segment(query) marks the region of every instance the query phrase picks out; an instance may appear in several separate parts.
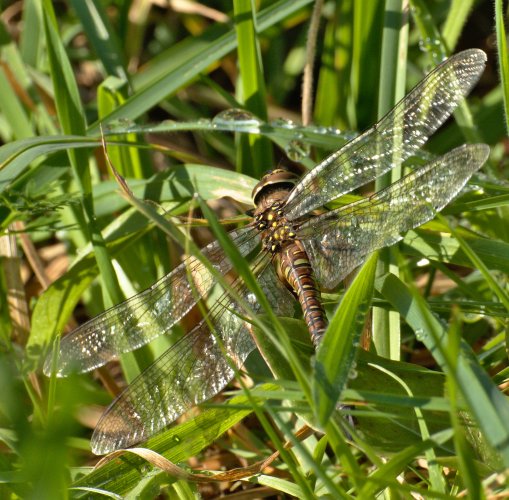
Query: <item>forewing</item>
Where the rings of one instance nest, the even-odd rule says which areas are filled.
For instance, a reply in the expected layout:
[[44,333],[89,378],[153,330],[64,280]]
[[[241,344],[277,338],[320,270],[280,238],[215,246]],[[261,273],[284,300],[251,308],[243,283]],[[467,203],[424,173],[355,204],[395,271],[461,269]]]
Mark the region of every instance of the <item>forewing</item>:
[[309,257],[317,279],[324,288],[333,288],[356,267],[362,263],[366,255],[378,249],[392,244],[401,239],[401,233],[425,223],[432,218],[457,195],[473,173],[483,165],[489,154],[489,147],[483,144],[458,147],[427,165],[404,177],[387,188],[363,200],[312,218],[301,227],[298,236],[303,242]]
[[414,154],[449,116],[463,97],[467,95],[478,80],[486,64],[486,54],[478,48],[461,52],[451,57],[438,66],[386,115],[377,124],[330,156],[305,175],[302,180],[292,191],[287,202],[285,212],[289,220],[294,220],[350,191],[371,181],[391,169],[396,162],[400,163]]
[[[214,283],[214,279],[202,264],[194,257],[190,257],[180,265],[149,288],[118,305],[111,308],[82,325],[61,339],[57,368],[57,376],[65,376],[72,372],[86,372],[103,365],[110,360],[144,345],[161,335],[168,333],[171,329],[195,304],[199,295],[206,295]],[[258,233],[255,229],[246,227],[231,232],[230,236],[243,255],[247,255],[254,250],[260,241]],[[212,242],[201,251],[220,273],[227,273],[231,268],[230,262],[217,242]],[[52,358],[50,354],[45,361],[44,372],[49,375],[52,369]],[[193,278],[193,285],[188,281],[189,276]]]
[[[232,365],[239,368],[255,346],[250,333],[250,325],[242,319],[243,310],[225,292],[211,310],[208,322],[204,320],[160,357],[145,371],[132,382],[111,405],[99,421],[92,438],[92,448],[95,454],[104,454],[120,448],[125,448],[145,440],[162,429],[192,407],[207,400],[219,392],[233,378],[234,372]],[[288,315],[293,311],[294,300],[290,293],[281,285],[267,256],[263,256],[258,264],[262,270],[258,278],[261,286],[277,314]],[[237,290],[255,311],[259,309],[258,302],[238,279]],[[209,323],[214,326],[214,335],[209,331]]]

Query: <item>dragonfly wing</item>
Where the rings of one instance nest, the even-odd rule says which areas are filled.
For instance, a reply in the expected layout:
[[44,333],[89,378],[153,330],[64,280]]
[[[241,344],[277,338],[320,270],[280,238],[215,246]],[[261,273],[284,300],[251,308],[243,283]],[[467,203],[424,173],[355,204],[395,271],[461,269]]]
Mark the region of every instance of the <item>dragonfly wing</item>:
[[286,204],[285,212],[289,220],[294,220],[350,191],[371,181],[391,169],[396,162],[400,163],[414,154],[440,126],[447,119],[463,97],[467,95],[478,80],[486,64],[486,54],[477,48],[457,53],[439,65],[374,126],[328,157],[303,177],[291,193]]
[[461,146],[404,177],[390,186],[376,193],[370,197],[312,218],[301,227],[298,238],[302,240],[307,252],[317,279],[326,288],[333,288],[348,274],[364,261],[366,255],[378,249],[392,244],[401,239],[401,233],[421,225],[431,219],[458,194],[473,173],[483,165],[489,154],[489,146],[482,144]]
[[[120,448],[125,448],[145,440],[165,427],[192,407],[209,399],[221,391],[234,376],[234,368],[240,367],[255,345],[250,333],[250,324],[242,319],[242,309],[230,298],[228,293],[224,293],[211,310],[208,321],[204,320],[168,350],[130,384],[109,407],[100,420],[92,438],[92,448],[95,454],[104,454]],[[294,298],[279,282],[266,254],[259,259],[262,270],[258,280],[278,314],[290,314],[293,310]],[[236,288],[254,310],[259,309],[258,302],[238,279]],[[210,333],[209,322],[214,326],[214,334]]]
[[[215,280],[200,261],[194,257],[189,257],[180,265],[149,288],[118,305],[111,308],[82,325],[61,339],[57,368],[57,376],[65,376],[72,372],[86,372],[103,365],[110,360],[144,345],[161,335],[168,333],[171,329],[196,303],[199,295],[206,295],[214,284]],[[230,236],[244,256],[250,253],[261,243],[256,229],[246,227],[231,232]],[[220,273],[226,273],[233,267],[216,240],[201,251]],[[50,354],[45,361],[44,372],[49,375],[52,369],[52,358]],[[194,283],[188,282],[191,277]]]

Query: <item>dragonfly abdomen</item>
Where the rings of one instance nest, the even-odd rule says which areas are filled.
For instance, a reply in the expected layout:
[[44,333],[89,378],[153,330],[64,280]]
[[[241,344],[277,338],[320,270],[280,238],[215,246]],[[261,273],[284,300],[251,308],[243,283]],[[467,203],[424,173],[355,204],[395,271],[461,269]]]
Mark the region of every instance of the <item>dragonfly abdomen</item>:
[[297,297],[303,311],[304,319],[309,330],[313,344],[317,346],[327,326],[327,319],[319,297],[319,293],[317,289],[311,265],[302,243],[297,240],[286,245],[280,252],[280,274]]

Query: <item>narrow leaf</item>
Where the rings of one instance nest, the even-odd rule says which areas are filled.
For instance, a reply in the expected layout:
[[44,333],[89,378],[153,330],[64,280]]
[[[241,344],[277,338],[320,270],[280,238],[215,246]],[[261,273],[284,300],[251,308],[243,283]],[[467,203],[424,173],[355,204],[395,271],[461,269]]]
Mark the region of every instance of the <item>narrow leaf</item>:
[[378,254],[374,253],[363,266],[346,292],[329,326],[322,342],[318,350],[314,366],[313,387],[313,397],[316,407],[316,415],[321,425],[325,424],[335,408],[341,392],[346,384],[359,343],[359,339],[365,324],[365,320],[372,300],[374,279]]

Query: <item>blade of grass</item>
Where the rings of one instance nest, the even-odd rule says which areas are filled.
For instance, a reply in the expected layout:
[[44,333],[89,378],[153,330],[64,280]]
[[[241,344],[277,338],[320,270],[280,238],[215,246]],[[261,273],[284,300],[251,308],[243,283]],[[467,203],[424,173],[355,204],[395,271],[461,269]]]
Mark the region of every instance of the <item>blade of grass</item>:
[[352,87],[352,97],[349,101],[348,112],[351,127],[363,129],[371,126],[377,117],[377,104],[378,96],[373,92],[374,82],[380,82],[380,59],[382,38],[386,20],[384,12],[386,7],[385,2],[361,2],[353,0],[353,29],[352,52],[352,71],[351,75]]
[[412,11],[415,22],[420,34],[420,46],[431,58],[434,64],[438,64],[443,61],[446,56],[450,53],[444,42],[440,32],[428,8],[427,4],[421,0],[410,0],[413,8]]
[[[136,134],[132,133],[123,134],[116,138],[121,144],[118,146],[110,145],[108,151],[111,160],[123,177],[133,177],[139,179],[150,177],[152,170],[150,166],[150,158],[147,152],[140,148],[137,142]],[[125,102],[127,91],[128,91],[126,82],[115,77],[108,77],[99,87],[97,98],[97,103],[99,119],[107,115]],[[123,147],[124,143],[133,143],[133,147]]]
[[[31,175],[29,170],[27,173],[27,167],[41,157],[50,154],[72,148],[95,148],[99,145],[99,141],[80,136],[67,135],[56,135],[58,136],[32,137],[6,144],[0,147],[0,192],[9,189],[15,190],[24,179],[23,174]],[[31,170],[37,169],[37,166]]]
[[448,10],[447,18],[442,29],[442,36],[445,45],[451,53],[454,51],[461,33],[467,21],[468,15],[472,9],[475,0],[452,0],[452,1]]
[[[386,114],[404,95],[405,91],[406,57],[406,49],[408,42],[408,15],[407,11],[408,7],[406,0],[387,0],[385,8],[385,24],[383,33],[380,66],[380,80],[378,100],[378,117],[380,118]],[[378,188],[383,187],[388,184],[378,184]],[[389,181],[385,179],[386,183]]]
[[253,479],[253,483],[254,482],[261,485],[266,486],[280,492],[285,493],[296,498],[302,498],[303,492],[301,488],[287,480],[284,479],[262,474]]
[[[434,448],[431,446],[424,451],[429,471],[430,482],[433,489],[441,493],[445,493],[446,486],[443,474],[441,469],[437,463],[437,457]],[[415,406],[414,410],[420,433],[423,443],[431,438],[429,428],[421,408]],[[379,367],[385,373],[397,381],[397,382],[410,398],[414,395],[412,390],[405,380],[390,371]]]
[[[240,83],[236,91],[242,96],[238,99],[244,103],[245,108],[263,120],[267,120],[266,95],[260,51],[257,35],[256,18],[254,8],[254,3],[250,0],[233,0],[235,28],[237,37],[237,48]],[[258,178],[272,165],[272,156],[269,142],[265,138],[251,134],[247,136],[241,136],[239,147],[237,151],[237,170]]]
[[34,134],[33,133],[30,121],[16,95],[12,92],[12,88],[5,73],[4,68],[0,67],[0,107],[3,116],[9,124],[11,129],[9,135],[4,135],[3,140],[7,141],[12,138],[19,139],[30,137]]
[[[420,33],[423,48],[430,56],[434,63],[442,62],[450,52],[446,46],[440,33],[429,11],[428,6],[423,0],[411,0],[413,7],[413,16]],[[458,107],[454,113],[455,118],[461,130],[464,137],[470,142],[483,142],[483,139],[474,123],[472,116],[468,107],[464,101]]]
[[[278,429],[281,429],[286,436],[296,449],[303,463],[300,465],[299,469],[310,469],[323,484],[328,494],[335,498],[349,498],[341,486],[334,483],[327,475],[327,473],[321,465],[313,460],[312,454],[306,448],[293,434],[279,414],[272,410],[269,405],[266,410],[276,424]],[[316,498],[311,488],[310,482],[305,478],[304,482],[306,498]]]
[[39,55],[43,49],[39,41],[41,39],[42,17],[42,6],[40,2],[33,0],[29,0],[23,4],[23,25],[24,29],[21,31],[19,45],[22,58],[25,63],[30,67],[36,67],[39,60]]
[[[416,459],[420,455],[427,450],[433,447],[434,443],[433,439],[428,439],[408,447],[394,456],[385,464],[376,470],[368,479],[364,487],[359,493],[359,498],[375,498],[385,489],[387,480],[390,478],[396,479],[398,475],[402,473],[406,466]],[[435,492],[439,498],[440,492],[434,491],[432,495],[435,499]],[[380,484],[377,480],[381,480]]]
[[70,3],[76,12],[89,42],[93,47],[96,54],[101,61],[104,68],[107,74],[116,76],[125,82],[129,81],[129,75],[125,69],[125,65],[118,38],[110,23],[102,4],[91,0],[70,0]]
[[[408,2],[404,0],[388,0],[385,7],[385,24],[383,33],[378,108],[378,119],[383,116],[404,96],[405,90],[406,60],[406,49],[408,41]],[[373,342],[378,354],[393,359],[400,359],[400,350],[401,336],[399,315],[395,312],[375,307],[372,314],[373,334]],[[393,168],[386,174],[375,180],[375,190],[379,191],[401,178],[401,159],[393,154]],[[385,249],[380,252],[380,260],[377,271],[378,276],[391,272],[398,275],[398,268],[391,260],[391,252],[396,252],[395,248]],[[396,145],[402,140],[401,136],[395,135],[392,139]]]
[[321,425],[324,426],[335,408],[340,395],[347,381],[359,345],[359,341],[371,303],[373,291],[373,284],[378,256],[374,253],[362,267],[347,290],[332,319],[317,353],[313,368],[312,388],[315,405],[316,416]]
[[[451,423],[454,430],[453,438],[461,472],[461,478],[470,495],[474,498],[483,498],[482,486],[478,476],[473,458],[465,436],[465,430],[461,422],[459,403],[459,388],[454,377],[447,377],[448,393],[451,405],[450,412]],[[453,364],[452,371],[457,371],[456,361],[460,356],[461,337],[460,324],[458,320],[457,314],[455,314],[448,332],[448,351],[451,355],[451,359]]]
[[314,82],[314,71],[317,48],[317,39],[320,27],[320,21],[322,14],[324,0],[316,0],[313,9],[310,20],[306,44],[306,62],[304,68],[302,86],[301,120],[304,125],[308,125],[312,122],[313,108]]
[[[55,92],[55,100],[60,123],[63,131],[70,134],[85,135],[86,124],[78,90],[73,71],[66,54],[57,30],[58,23],[54,13],[52,3],[48,0],[44,0],[44,31],[47,45],[48,59]],[[80,150],[68,150],[69,157],[74,176],[82,195],[82,214],[75,213],[81,231],[89,235],[92,242],[103,282],[107,305],[111,305],[121,302],[123,298],[113,267],[100,232],[97,226],[93,205],[91,176],[89,168],[88,155]]]
[[354,96],[351,87],[351,72],[353,68],[352,59],[352,34],[353,2],[343,1],[326,24],[322,42],[324,46],[322,52],[317,82],[314,113],[314,120],[323,126],[355,127],[357,121],[347,115]]
[[507,40],[505,26],[505,18],[503,10],[503,4],[502,0],[495,0],[495,18],[497,42],[498,54],[498,60],[501,83],[501,87],[503,92],[503,97],[504,111],[506,130],[509,134],[509,55],[507,47]]

